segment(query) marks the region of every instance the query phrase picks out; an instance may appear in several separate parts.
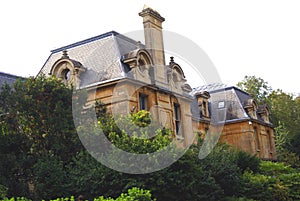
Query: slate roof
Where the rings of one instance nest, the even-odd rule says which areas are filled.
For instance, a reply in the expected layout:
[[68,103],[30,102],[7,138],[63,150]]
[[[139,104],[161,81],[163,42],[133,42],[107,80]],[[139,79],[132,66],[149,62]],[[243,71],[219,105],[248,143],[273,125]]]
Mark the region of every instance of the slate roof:
[[225,84],[221,83],[214,83],[210,84],[199,86],[195,88],[194,88],[192,93],[195,94],[196,92],[207,91],[209,92],[217,90],[227,88],[225,87],[229,87]]
[[114,31],[112,31],[100,35],[56,49],[51,51],[51,54],[47,60],[39,73],[40,74],[42,73],[46,75],[50,73],[52,67],[55,62],[62,57],[62,51],[67,50],[69,58],[81,63],[86,70],[80,77],[81,81],[80,87],[85,87],[89,85],[113,79],[125,77],[127,76],[126,72],[126,66],[121,62],[122,56],[129,52],[141,47],[141,44],[134,40],[125,36]]
[[1,89],[4,84],[8,84],[11,85],[15,82],[16,82],[17,79],[21,77],[18,76],[9,74],[2,72],[0,72],[0,92],[1,90]]
[[[211,84],[194,88],[192,94],[203,91],[208,91],[211,96],[209,100],[210,104],[210,112],[212,120],[217,121],[231,121],[244,119],[248,119],[250,118],[246,111],[245,112],[244,106],[247,100],[251,98],[249,94],[243,91],[236,87],[224,85],[224,84],[217,83],[215,84]],[[194,118],[199,118],[200,111],[197,105],[197,101],[193,101],[191,106],[192,112]],[[220,107],[219,102],[224,102],[224,107]],[[223,117],[220,113],[224,114]]]

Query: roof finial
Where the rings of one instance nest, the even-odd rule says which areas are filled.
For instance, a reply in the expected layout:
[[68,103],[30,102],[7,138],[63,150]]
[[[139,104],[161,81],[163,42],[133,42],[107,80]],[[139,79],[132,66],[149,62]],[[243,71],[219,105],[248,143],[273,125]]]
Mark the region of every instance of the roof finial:
[[172,55],[170,58],[170,63],[174,63],[174,57]]
[[137,41],[137,47],[138,49],[142,48],[142,46],[141,41]]
[[67,50],[63,50],[63,53],[62,58],[69,58]]

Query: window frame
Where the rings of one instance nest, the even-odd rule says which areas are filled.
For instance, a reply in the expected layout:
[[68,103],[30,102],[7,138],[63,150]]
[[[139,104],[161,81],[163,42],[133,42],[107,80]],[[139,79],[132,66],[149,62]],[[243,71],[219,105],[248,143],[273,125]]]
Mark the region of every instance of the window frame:
[[148,95],[143,93],[139,93],[139,110],[146,110],[148,109],[147,104],[148,100],[147,102],[148,96]]
[[181,114],[180,105],[178,103],[174,103],[173,105],[174,109],[174,116],[175,130],[175,134],[178,136],[182,136],[182,132],[180,132],[181,120]]

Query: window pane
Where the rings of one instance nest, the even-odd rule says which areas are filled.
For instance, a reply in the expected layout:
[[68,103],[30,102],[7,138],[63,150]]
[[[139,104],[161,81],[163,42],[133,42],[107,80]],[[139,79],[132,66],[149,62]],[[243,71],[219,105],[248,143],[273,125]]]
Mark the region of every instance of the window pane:
[[143,94],[139,94],[139,98],[140,110],[146,110],[147,109],[146,107],[147,101],[146,103],[147,99],[146,101],[147,97],[147,96]]

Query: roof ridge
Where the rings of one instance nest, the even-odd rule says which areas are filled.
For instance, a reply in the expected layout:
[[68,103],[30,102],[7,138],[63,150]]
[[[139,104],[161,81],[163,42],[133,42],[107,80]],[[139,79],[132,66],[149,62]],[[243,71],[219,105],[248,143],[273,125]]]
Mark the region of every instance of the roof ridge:
[[11,74],[3,72],[0,72],[0,76],[3,76],[4,78],[4,76],[8,78],[23,78],[20,76]]
[[96,36],[86,39],[70,44],[53,50],[51,50],[51,53],[55,53],[68,49],[82,45],[88,43],[101,39],[114,35],[114,36],[119,35],[119,33],[115,31],[109,31],[111,32],[107,32],[100,35]]

